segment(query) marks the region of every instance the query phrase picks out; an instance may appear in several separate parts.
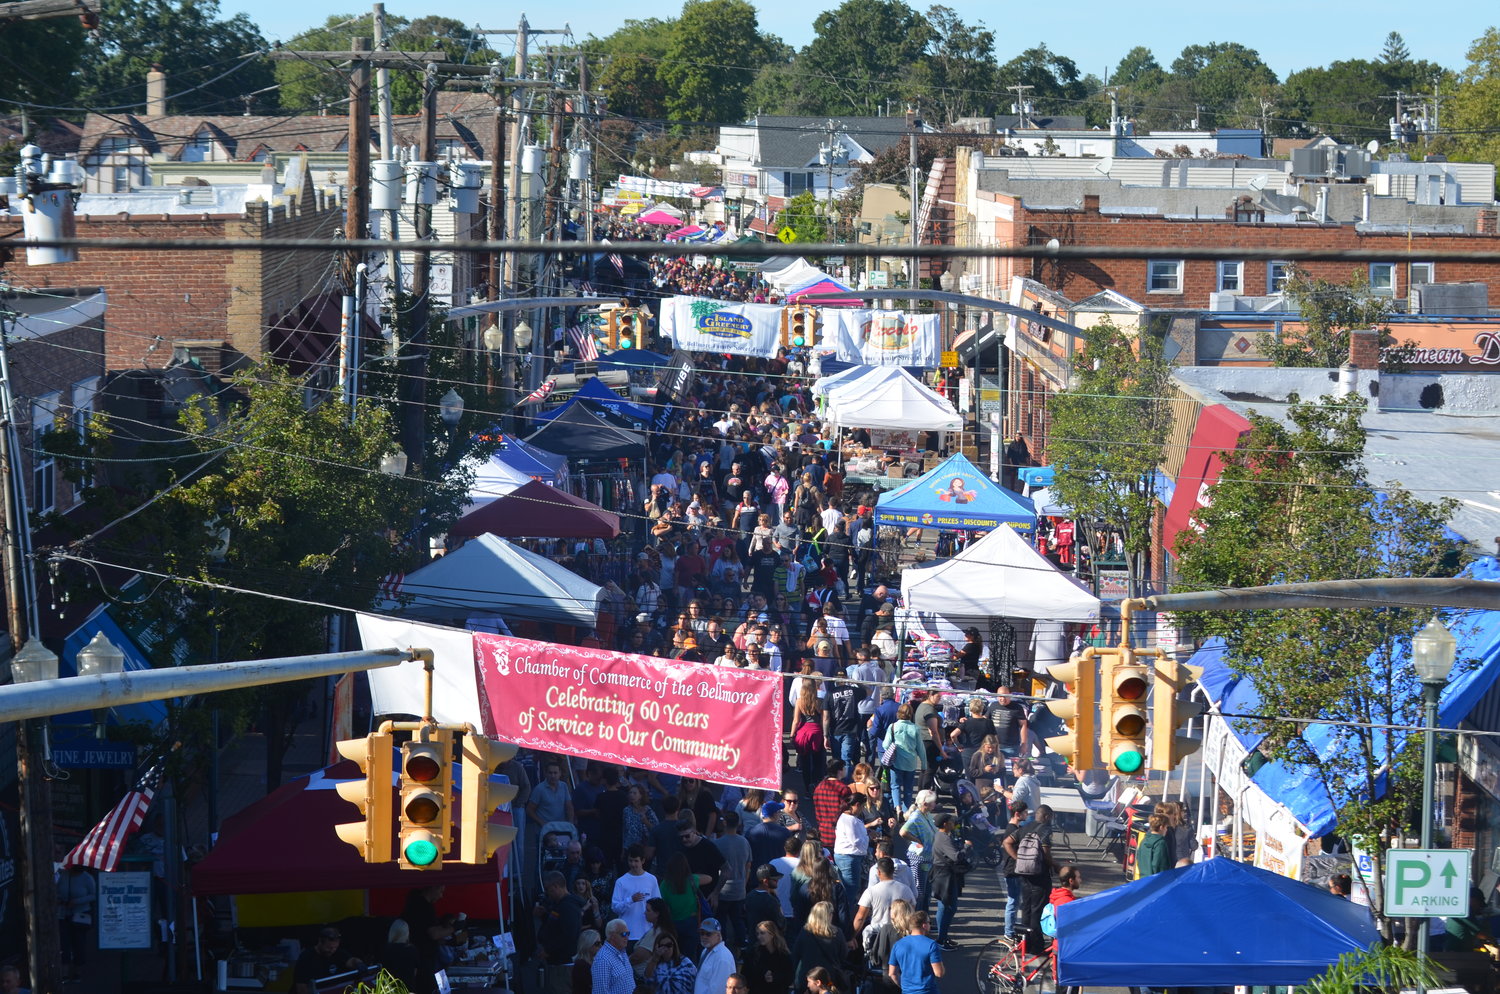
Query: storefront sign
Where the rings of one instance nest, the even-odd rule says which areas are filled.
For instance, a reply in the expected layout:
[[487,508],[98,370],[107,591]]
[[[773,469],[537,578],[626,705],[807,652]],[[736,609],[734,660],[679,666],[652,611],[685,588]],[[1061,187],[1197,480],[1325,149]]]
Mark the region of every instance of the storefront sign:
[[739,669],[476,633],[473,637],[476,672],[480,683],[480,705],[485,733],[525,747],[754,788],[780,789],[782,698],[780,676],[774,672]]
[[[1470,338],[1465,329],[1450,324],[1413,330],[1418,332],[1417,337],[1381,350],[1380,359],[1381,364],[1397,363],[1425,368],[1470,369],[1487,369],[1500,366],[1500,331],[1488,330],[1476,333]],[[1400,328],[1397,337],[1407,334],[1408,329]]]
[[151,875],[148,871],[117,871],[98,874],[97,890],[99,921],[99,949],[150,949],[152,944]]

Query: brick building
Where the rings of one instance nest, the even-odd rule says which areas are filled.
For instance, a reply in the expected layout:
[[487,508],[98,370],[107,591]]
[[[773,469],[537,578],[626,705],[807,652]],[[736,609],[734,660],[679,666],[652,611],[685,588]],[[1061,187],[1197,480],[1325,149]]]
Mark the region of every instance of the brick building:
[[[343,205],[314,193],[306,182],[299,193],[278,196],[271,186],[169,188],[114,195],[83,195],[78,206],[77,230],[80,237],[140,240],[141,248],[122,251],[85,250],[74,263],[29,268],[22,255],[7,269],[12,282],[36,288],[100,285],[108,292],[110,315],[105,347],[109,370],[165,365],[175,342],[190,341],[211,373],[241,357],[281,359],[299,370],[316,361],[336,339],[339,327],[337,257],[332,252],[239,250],[219,252],[151,249],[155,239],[234,239],[333,238],[342,230]],[[0,210],[0,238],[20,236],[20,217]]]

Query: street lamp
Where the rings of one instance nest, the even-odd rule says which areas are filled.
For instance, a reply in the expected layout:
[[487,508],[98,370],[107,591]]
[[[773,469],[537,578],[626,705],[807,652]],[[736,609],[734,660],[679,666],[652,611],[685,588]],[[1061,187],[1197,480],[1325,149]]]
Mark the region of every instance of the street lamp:
[[12,682],[17,683],[26,683],[59,679],[59,659],[36,638],[32,636],[13,657],[11,661]]
[[100,631],[84,648],[78,651],[76,658],[76,668],[79,676],[107,675],[123,673],[125,654],[121,649],[114,645],[104,632]]
[[501,352],[504,342],[504,334],[497,321],[492,323],[482,332],[482,342],[486,350],[493,352]]
[[[1412,640],[1413,666],[1423,689],[1424,725],[1422,801],[1420,817],[1420,849],[1431,848],[1434,798],[1433,785],[1435,778],[1435,741],[1439,696],[1451,672],[1456,654],[1456,640],[1435,615]],[[1430,918],[1424,916],[1418,919],[1418,955],[1423,958],[1426,954]],[[1418,981],[1417,994],[1424,994],[1425,986]]]
[[404,476],[407,470],[409,459],[406,453],[398,447],[393,451],[382,456],[379,463],[380,472],[389,476]]
[[451,429],[456,427],[461,419],[464,412],[464,398],[452,387],[440,398],[439,409],[441,420]]
[[520,352],[529,351],[535,333],[532,328],[523,317],[515,326],[513,331],[516,349]]

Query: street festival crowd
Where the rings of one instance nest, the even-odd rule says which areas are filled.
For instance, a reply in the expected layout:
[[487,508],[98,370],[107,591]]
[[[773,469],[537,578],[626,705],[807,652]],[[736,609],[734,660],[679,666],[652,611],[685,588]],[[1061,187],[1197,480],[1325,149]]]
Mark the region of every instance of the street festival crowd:
[[[1009,674],[992,674],[980,631],[967,629],[942,686],[983,689],[983,696],[935,692],[924,671],[908,670],[895,628],[896,597],[883,582],[871,492],[848,485],[843,467],[861,457],[917,476],[921,466],[872,447],[869,433],[857,428],[839,435],[819,421],[812,395],[810,342],[796,340],[772,358],[697,355],[691,397],[675,406],[663,430],[651,432],[644,499],[626,515],[628,548],[581,550],[569,563],[606,584],[610,619],[593,637],[608,648],[704,663],[794,673],[786,684],[789,787],[768,792],[554,756],[533,757],[533,771],[518,769],[526,870],[534,873],[535,961],[547,994],[824,994],[865,990],[936,991],[966,876],[980,865],[997,868],[1008,892],[1003,933],[1042,950],[1044,908],[1071,899],[1080,871],[1053,861],[1050,840],[1051,809],[1040,802],[1042,778],[1054,773],[1024,705],[1010,697]],[[650,262],[653,292],[776,304],[780,296],[760,278],[674,256]],[[613,238],[642,238],[642,228],[616,228]],[[629,561],[603,576],[600,558]],[[916,535],[887,534],[900,548]],[[951,536],[951,551],[974,536]],[[1010,458],[1027,462],[1023,444]]]

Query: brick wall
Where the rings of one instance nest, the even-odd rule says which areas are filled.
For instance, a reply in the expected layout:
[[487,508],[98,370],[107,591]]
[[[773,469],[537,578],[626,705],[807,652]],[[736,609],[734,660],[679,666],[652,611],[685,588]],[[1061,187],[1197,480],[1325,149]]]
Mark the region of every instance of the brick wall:
[[1459,769],[1456,779],[1453,811],[1452,844],[1454,848],[1474,848],[1479,824],[1480,806],[1482,802],[1482,789]]
[[[1161,260],[1174,260],[1174,251],[1186,248],[1339,250],[1389,251],[1390,262],[1424,261],[1423,252],[1493,250],[1500,247],[1500,233],[1431,234],[1396,232],[1359,232],[1351,225],[1233,223],[1225,220],[1168,219],[1158,216],[1124,216],[1090,210],[1087,196],[1084,208],[1031,210],[1014,198],[1001,198],[1014,205],[1014,224],[997,224],[1001,244],[1044,244],[1053,237],[1065,245],[1161,247]],[[1210,294],[1218,290],[1218,262],[1211,260],[1183,262],[1180,293],[1148,292],[1146,260],[1097,260],[1045,263],[1036,278],[1075,300],[1109,288],[1154,308],[1207,308]],[[1500,306],[1500,263],[1476,262],[1438,262],[1434,274],[1436,282],[1483,282],[1490,286],[1490,307]],[[1241,291],[1250,296],[1268,291],[1268,262],[1244,261]],[[1313,276],[1343,282],[1355,268],[1366,270],[1366,263],[1314,262],[1304,266]],[[1405,266],[1396,265],[1396,299],[1404,299],[1409,288]]]
[[[102,375],[103,368],[100,356],[104,346],[105,334],[97,321],[58,330],[41,336],[16,340],[9,345],[8,353],[18,411],[18,439],[21,450],[21,471],[33,512],[39,510],[34,471],[36,460],[34,452],[38,433],[53,426],[32,424],[32,401],[55,393],[59,395],[58,414],[71,415],[74,385]],[[67,511],[78,502],[73,488],[63,477],[63,467],[58,464],[53,475],[55,496],[52,510]]]
[[[342,208],[288,210],[253,202],[244,215],[83,216],[78,219],[78,236],[140,240],[143,247],[124,251],[81,250],[79,262],[41,267],[28,267],[21,252],[7,271],[14,284],[39,288],[96,285],[107,290],[109,304],[106,341],[107,365],[110,370],[164,365],[171,355],[171,342],[183,339],[223,339],[254,359],[261,357],[264,327],[307,296],[325,289],[338,273],[333,252],[197,252],[149,249],[143,244],[155,239],[193,238],[200,239],[332,237],[342,225]],[[0,239],[19,230],[11,219],[0,219]],[[151,351],[156,335],[167,339]]]

